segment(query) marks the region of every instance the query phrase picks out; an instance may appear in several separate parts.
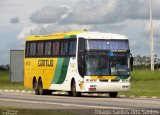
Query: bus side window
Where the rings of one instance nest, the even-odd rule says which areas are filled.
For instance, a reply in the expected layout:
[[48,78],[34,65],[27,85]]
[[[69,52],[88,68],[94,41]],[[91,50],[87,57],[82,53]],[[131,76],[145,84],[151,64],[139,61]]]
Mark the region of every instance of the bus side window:
[[64,47],[65,53],[65,55],[68,55],[69,43],[69,41],[65,41]]
[[76,40],[71,40],[69,44],[69,55],[76,55]]
[[42,56],[44,51],[44,42],[38,42],[37,45],[37,54],[38,56]]
[[61,48],[60,55],[64,56],[68,54],[68,41],[64,40],[65,41],[61,41],[61,47],[60,50]]
[[45,42],[45,53],[44,54],[48,56],[51,55],[51,43],[52,42],[49,41]]
[[36,42],[31,42],[30,45],[30,49],[29,56],[35,56],[36,54]]
[[52,42],[52,55],[54,56],[58,56],[59,55],[60,43],[59,41],[54,41],[56,42]]
[[30,43],[31,42],[26,42],[26,47],[25,52],[25,56],[28,57],[29,55]]

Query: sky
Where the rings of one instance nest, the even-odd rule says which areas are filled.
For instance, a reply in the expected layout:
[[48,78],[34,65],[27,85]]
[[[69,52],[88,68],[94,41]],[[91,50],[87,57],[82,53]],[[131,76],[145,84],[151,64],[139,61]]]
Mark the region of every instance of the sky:
[[[50,34],[56,32],[69,31],[86,29],[89,31],[96,31],[109,33],[113,33],[125,35],[129,38],[131,52],[133,56],[139,55],[143,55],[150,56],[150,36],[149,32],[150,28],[149,19],[149,0],[31,0],[0,0],[0,40],[0,64],[9,64],[10,58],[10,50],[23,50],[26,37],[30,35],[41,35]],[[152,0],[153,24],[155,52],[156,55],[160,56],[160,12],[160,0]]]

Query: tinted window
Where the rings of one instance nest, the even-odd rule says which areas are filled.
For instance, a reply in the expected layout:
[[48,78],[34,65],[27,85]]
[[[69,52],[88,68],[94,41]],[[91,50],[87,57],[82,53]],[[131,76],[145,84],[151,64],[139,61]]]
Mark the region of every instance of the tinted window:
[[61,41],[61,53],[59,54],[63,55],[67,55],[68,53],[68,41]]
[[129,45],[128,40],[95,40],[89,39],[91,40],[87,40],[88,44],[87,50],[88,49],[92,49],[107,50],[105,49],[110,50],[129,50]]
[[44,42],[38,42],[37,45],[37,55],[43,55],[44,49]]
[[26,56],[33,57],[43,57],[41,56],[46,57],[44,56],[50,57],[48,56],[53,57],[60,57],[58,56],[66,57],[75,56],[76,54],[76,39],[63,39],[59,40],[47,40],[43,41],[45,40],[37,41],[30,41],[26,42]]
[[45,42],[45,55],[51,55],[51,42]]
[[25,52],[26,56],[30,56],[29,55],[30,43],[28,41],[26,44],[26,51]]
[[35,56],[36,54],[36,42],[32,42],[31,44],[30,42],[30,50],[29,55],[31,56]]
[[60,46],[60,42],[58,41],[54,42],[52,44],[52,55],[59,55]]
[[76,53],[76,41],[75,40],[71,40],[69,44],[69,55],[75,55]]

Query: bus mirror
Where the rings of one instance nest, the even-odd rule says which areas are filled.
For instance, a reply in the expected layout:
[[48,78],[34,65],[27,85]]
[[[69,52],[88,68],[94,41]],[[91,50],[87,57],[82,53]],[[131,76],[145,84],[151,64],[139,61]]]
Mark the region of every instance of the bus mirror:
[[130,66],[132,72],[133,70],[133,57],[131,55],[130,60]]

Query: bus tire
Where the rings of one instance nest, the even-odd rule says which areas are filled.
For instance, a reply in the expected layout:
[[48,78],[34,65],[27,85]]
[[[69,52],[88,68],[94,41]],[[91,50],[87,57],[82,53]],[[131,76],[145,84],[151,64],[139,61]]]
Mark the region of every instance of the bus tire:
[[71,93],[68,93],[71,95],[75,97],[81,96],[81,93],[76,91],[76,85],[75,80],[73,80],[71,86]]
[[33,80],[33,88],[35,92],[36,95],[39,95],[38,84],[36,80]]
[[109,92],[109,97],[116,98],[118,94],[118,92]]
[[43,86],[42,81],[43,80],[39,79],[38,84],[38,89],[39,95],[43,95]]

